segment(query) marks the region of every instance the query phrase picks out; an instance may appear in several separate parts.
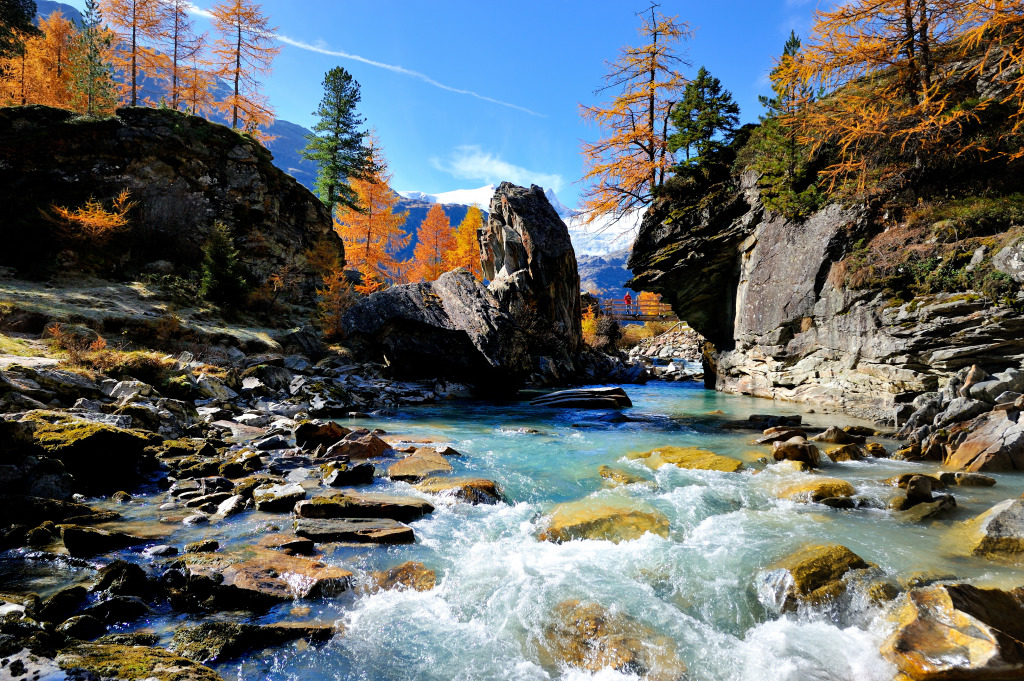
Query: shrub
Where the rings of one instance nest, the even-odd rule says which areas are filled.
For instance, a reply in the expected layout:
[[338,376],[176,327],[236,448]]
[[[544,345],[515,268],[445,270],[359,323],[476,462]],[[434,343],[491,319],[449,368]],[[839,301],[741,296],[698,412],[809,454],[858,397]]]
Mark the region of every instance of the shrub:
[[231,228],[221,222],[215,222],[209,237],[203,247],[202,273],[200,287],[200,295],[207,301],[228,305],[238,304],[244,301],[248,288],[243,269],[238,258],[238,252],[235,248]]
[[341,338],[344,334],[344,329],[342,325],[342,318],[344,314],[355,302],[355,293],[352,285],[342,270],[336,269],[323,276],[323,287],[317,289],[318,303],[317,311],[318,321],[325,337],[329,339]]
[[65,353],[65,362],[77,366],[82,365],[84,359],[88,353],[102,351],[106,346],[106,341],[95,331],[87,327],[79,325],[59,323],[53,323],[44,330],[43,337],[51,339],[54,347]]
[[46,218],[57,225],[59,236],[73,244],[87,244],[98,247],[104,246],[116,237],[124,235],[130,228],[128,213],[138,204],[130,200],[130,192],[125,188],[113,201],[112,209],[106,209],[101,202],[92,197],[88,199],[84,206],[74,209],[52,205],[49,214],[43,213]]

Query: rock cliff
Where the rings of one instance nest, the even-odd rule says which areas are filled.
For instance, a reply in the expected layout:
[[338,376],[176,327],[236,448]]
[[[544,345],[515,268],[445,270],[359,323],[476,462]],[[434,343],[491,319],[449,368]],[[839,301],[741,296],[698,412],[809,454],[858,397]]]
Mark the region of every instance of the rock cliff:
[[140,107],[119,109],[115,118],[85,118],[60,109],[33,106],[0,109],[0,201],[5,207],[4,249],[0,254],[0,263],[28,274],[41,274],[62,247],[54,225],[45,216],[54,206],[79,207],[92,197],[106,205],[125,188],[139,205],[129,214],[133,229],[117,246],[116,266],[130,272],[158,259],[195,269],[201,256],[200,249],[213,223],[219,220],[231,226],[242,262],[260,282],[287,265],[300,274],[309,272],[303,252],[324,238],[340,248],[328,210],[305,187],[273,165],[271,153],[250,138],[224,126],[175,111]]
[[[915,410],[908,404],[919,394],[936,390],[960,369],[977,364],[992,372],[1019,366],[1024,355],[1024,317],[1011,306],[993,305],[985,296],[972,293],[945,293],[918,296],[906,303],[870,286],[856,289],[848,285],[843,260],[865,235],[877,230],[877,217],[862,206],[829,205],[800,221],[789,220],[765,211],[760,200],[755,175],[746,173],[736,189],[714,189],[693,205],[682,206],[666,198],[654,204],[646,215],[628,264],[634,275],[629,287],[661,293],[677,313],[716,347],[704,376],[710,387],[729,392],[843,407],[883,421],[904,419]],[[1019,255],[1013,246],[997,253],[992,265],[1005,260],[1007,273],[1014,275]]]

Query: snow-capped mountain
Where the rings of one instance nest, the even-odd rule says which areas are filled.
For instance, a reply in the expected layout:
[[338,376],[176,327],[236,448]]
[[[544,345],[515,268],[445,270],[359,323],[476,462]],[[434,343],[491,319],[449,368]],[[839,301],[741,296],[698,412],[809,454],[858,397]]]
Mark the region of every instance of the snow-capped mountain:
[[[544,195],[567,225],[576,254],[600,256],[630,248],[636,236],[643,213],[639,210],[628,214],[617,221],[602,216],[587,226],[582,212],[563,205],[553,189],[547,188]],[[417,191],[399,191],[398,194],[405,200],[400,208],[413,205],[438,204],[447,207],[476,205],[486,212],[496,188],[494,184],[473,189],[462,189],[434,194]],[[420,218],[420,216],[411,214],[409,218]]]

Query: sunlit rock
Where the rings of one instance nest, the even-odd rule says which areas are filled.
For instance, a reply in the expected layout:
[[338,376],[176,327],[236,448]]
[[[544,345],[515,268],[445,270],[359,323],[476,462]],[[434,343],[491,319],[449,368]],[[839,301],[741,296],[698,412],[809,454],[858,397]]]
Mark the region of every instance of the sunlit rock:
[[638,501],[589,498],[579,501],[560,504],[553,508],[549,514],[547,527],[538,535],[538,539],[560,543],[573,540],[586,539],[608,540],[617,543],[638,538],[649,532],[667,538],[669,531],[669,519],[652,507]]
[[766,604],[780,612],[794,611],[799,604],[820,605],[833,600],[844,593],[848,587],[844,578],[850,570],[867,569],[871,565],[847,548],[838,544],[809,546],[773,564],[760,577],[760,597]]
[[725,472],[737,472],[743,468],[743,463],[738,460],[716,454],[712,452],[694,447],[664,447],[645,453],[634,453],[627,456],[633,459],[640,459],[651,468],[655,470],[666,464],[672,464],[682,468],[698,470],[709,470]]
[[914,681],[981,680],[1008,681],[1024,678],[1024,587],[1008,591],[978,588],[965,583],[914,588],[905,594],[892,617],[897,627],[881,648],[882,655],[898,666],[901,671]]

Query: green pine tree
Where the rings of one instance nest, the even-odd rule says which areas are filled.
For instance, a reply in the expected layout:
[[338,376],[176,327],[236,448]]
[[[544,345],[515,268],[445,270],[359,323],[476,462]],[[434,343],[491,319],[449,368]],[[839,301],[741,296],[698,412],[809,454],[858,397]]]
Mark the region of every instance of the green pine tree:
[[810,88],[788,84],[781,76],[784,65],[799,54],[801,42],[793,31],[784,46],[783,54],[778,64],[770,73],[773,96],[759,96],[760,101],[765,110],[760,124],[741,153],[738,165],[758,172],[762,200],[767,208],[792,218],[804,215],[816,209],[823,199],[813,183],[814,176],[807,150],[800,145],[794,133],[786,124],[787,118],[797,115],[801,104],[813,98]]
[[110,64],[106,60],[106,53],[110,49],[111,39],[110,33],[103,25],[101,12],[95,0],[86,0],[78,35],[70,58],[72,74],[71,85],[76,110],[89,115],[97,115],[111,113],[118,103]]
[[231,305],[241,303],[248,289],[244,270],[238,259],[238,253],[234,246],[233,236],[230,227],[221,222],[216,221],[203,248],[202,272],[200,290],[202,298],[215,303]]
[[358,210],[356,193],[349,184],[349,179],[365,179],[372,170],[369,148],[365,144],[366,133],[359,129],[365,122],[355,109],[361,98],[359,84],[344,68],[336,67],[327,72],[323,82],[324,96],[315,114],[320,120],[313,128],[314,132],[306,137],[308,144],[301,152],[304,158],[318,162],[319,168],[316,183],[316,193],[323,203],[332,209],[336,205]]
[[0,0],[0,58],[12,57],[21,55],[24,46],[23,41],[24,37],[42,35],[34,22],[37,9],[35,0]]
[[695,79],[687,84],[682,100],[674,107],[671,116],[676,131],[669,137],[669,148],[673,153],[683,149],[685,156],[677,164],[676,172],[680,174],[698,174],[708,177],[716,171],[729,165],[732,161],[728,157],[731,142],[739,121],[739,108],[729,91],[723,89],[719,80],[711,75],[706,68],[701,67]]

